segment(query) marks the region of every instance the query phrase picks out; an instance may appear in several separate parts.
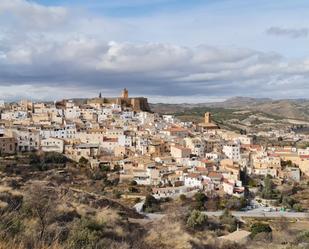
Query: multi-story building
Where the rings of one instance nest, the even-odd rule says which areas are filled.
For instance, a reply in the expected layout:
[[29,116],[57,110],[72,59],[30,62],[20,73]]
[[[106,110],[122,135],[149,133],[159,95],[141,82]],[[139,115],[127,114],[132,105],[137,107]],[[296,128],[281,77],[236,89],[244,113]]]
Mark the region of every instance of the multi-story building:
[[10,154],[14,154],[16,151],[16,139],[12,137],[10,137],[0,136],[0,155]]
[[5,130],[8,135],[15,138],[17,143],[16,149],[18,152],[33,151],[38,150],[40,146],[40,131],[35,129],[27,128],[14,128],[10,129]]
[[237,161],[241,159],[240,150],[240,144],[238,143],[228,143],[230,144],[223,145],[223,149],[222,150],[223,152],[228,158],[234,160],[232,161]]

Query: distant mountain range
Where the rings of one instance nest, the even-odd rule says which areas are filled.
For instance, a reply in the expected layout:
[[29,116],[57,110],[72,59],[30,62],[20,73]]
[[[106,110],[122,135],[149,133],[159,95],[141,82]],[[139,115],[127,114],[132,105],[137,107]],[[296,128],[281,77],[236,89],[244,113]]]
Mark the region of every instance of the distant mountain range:
[[201,103],[197,104],[190,104],[186,103],[180,104],[165,104],[163,103],[151,104],[152,111],[160,113],[174,113],[183,111],[195,108],[200,108],[204,107],[219,108],[230,109],[243,110],[258,111],[273,115],[279,116],[283,118],[289,118],[294,119],[305,120],[309,121],[309,99],[286,99],[276,100],[265,98],[234,97],[222,102]]

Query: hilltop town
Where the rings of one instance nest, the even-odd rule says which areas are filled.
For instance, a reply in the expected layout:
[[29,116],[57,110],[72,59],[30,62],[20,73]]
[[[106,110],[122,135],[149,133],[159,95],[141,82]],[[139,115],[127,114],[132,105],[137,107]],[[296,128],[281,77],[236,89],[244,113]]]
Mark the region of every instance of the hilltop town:
[[[201,118],[202,122],[182,121],[175,115],[162,115],[152,112],[146,98],[130,98],[128,90],[124,89],[119,98],[105,98],[100,94],[97,98],[80,100],[65,100],[57,102],[35,102],[24,100],[17,103],[1,103],[0,138],[1,171],[0,180],[0,205],[3,214],[17,212],[19,205],[12,207],[12,197],[21,196],[25,199],[34,186],[51,189],[59,194],[66,193],[66,201],[67,215],[79,217],[92,212],[96,213],[104,208],[123,213],[130,225],[139,226],[146,221],[156,225],[151,231],[157,231],[159,224],[168,218],[173,215],[183,212],[184,226],[188,226],[190,236],[184,243],[189,243],[194,237],[196,228],[200,234],[204,229],[214,231],[211,238],[234,243],[239,246],[246,246],[246,241],[261,233],[266,236],[251,245],[262,246],[265,241],[271,241],[268,234],[272,232],[274,237],[280,230],[275,227],[274,222],[293,222],[294,218],[306,222],[309,200],[308,178],[309,174],[309,147],[303,146],[284,145],[260,142],[254,133],[242,133],[221,127],[212,117],[212,113],[206,111]],[[265,138],[280,141],[287,138],[291,141],[300,141],[305,145],[309,142],[309,136],[305,134],[297,134],[291,130],[263,131]],[[169,243],[155,247],[157,240],[146,236],[144,247],[127,241],[129,248],[170,248]],[[296,243],[295,236],[275,243]],[[82,213],[71,203],[79,203],[85,209]],[[44,222],[41,240],[47,234]],[[301,228],[297,227],[292,231],[296,234],[301,232]],[[198,243],[207,243],[200,238]],[[308,237],[304,237],[304,242],[308,243]],[[186,246],[180,247],[174,248],[191,248]],[[262,224],[259,219],[264,219]]]

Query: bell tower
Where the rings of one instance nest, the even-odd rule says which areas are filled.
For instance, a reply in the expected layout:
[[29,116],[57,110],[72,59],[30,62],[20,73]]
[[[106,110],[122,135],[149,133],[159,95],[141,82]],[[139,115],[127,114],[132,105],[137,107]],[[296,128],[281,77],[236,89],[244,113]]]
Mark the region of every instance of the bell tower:
[[129,99],[128,98],[129,94],[128,96],[128,91],[125,87],[122,92],[121,97],[125,99]]
[[210,112],[206,112],[205,114],[204,121],[205,124],[208,124],[212,122],[211,117],[211,113]]

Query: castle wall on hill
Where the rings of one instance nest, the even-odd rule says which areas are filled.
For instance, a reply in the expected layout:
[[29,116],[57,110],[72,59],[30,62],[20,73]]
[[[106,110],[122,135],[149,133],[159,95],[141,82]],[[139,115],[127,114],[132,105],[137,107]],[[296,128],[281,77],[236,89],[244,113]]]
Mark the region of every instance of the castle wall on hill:
[[90,99],[86,102],[89,104],[91,103],[106,104],[118,104],[124,107],[130,107],[135,111],[146,111],[150,112],[151,111],[148,103],[148,99],[143,97],[124,98],[120,97],[115,97],[117,98],[98,98]]

